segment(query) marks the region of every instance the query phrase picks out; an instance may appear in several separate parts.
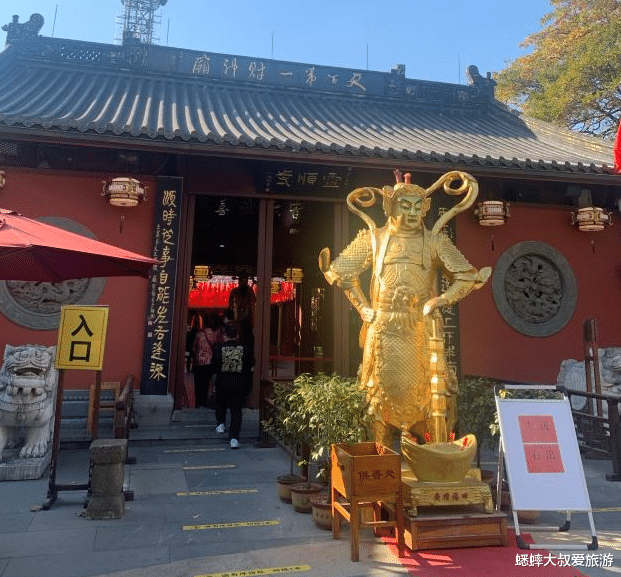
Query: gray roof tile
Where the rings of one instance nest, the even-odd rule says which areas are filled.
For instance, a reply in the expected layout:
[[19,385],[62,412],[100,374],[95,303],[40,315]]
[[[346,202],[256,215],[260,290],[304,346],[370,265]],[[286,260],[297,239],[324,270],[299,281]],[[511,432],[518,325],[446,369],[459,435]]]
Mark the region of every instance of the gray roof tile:
[[[469,86],[410,80],[395,70],[388,74],[270,61],[173,49],[157,46],[113,46],[39,37],[34,43],[9,45],[0,55],[0,125],[81,133],[165,141],[287,151],[370,158],[399,159],[545,171],[563,171],[589,173],[609,172],[613,162],[611,142],[573,133],[537,120],[517,116],[493,98],[493,88],[484,80]],[[224,66],[220,75],[216,73],[218,61]],[[248,78],[240,78],[243,69],[248,70]],[[266,72],[258,81],[261,64]],[[233,61],[238,67],[231,73]]]

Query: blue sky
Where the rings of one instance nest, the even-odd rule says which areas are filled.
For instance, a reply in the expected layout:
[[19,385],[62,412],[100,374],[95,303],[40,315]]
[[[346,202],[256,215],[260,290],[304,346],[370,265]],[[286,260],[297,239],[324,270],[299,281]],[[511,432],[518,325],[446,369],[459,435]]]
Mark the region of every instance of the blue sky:
[[[529,34],[541,28],[541,18],[552,10],[548,0],[443,0],[439,2],[412,0],[263,0],[170,0],[160,11],[159,44],[205,51],[351,68],[388,71],[396,64],[405,64],[407,78],[466,83],[464,69],[474,63],[483,75],[500,70],[524,52],[518,45]],[[35,11],[45,16],[45,24],[41,32],[45,36],[113,43],[117,34],[117,18],[121,11],[121,0],[1,0],[0,5],[0,26],[10,22],[13,14],[19,15],[22,23]],[[1,42],[5,33],[0,31]]]

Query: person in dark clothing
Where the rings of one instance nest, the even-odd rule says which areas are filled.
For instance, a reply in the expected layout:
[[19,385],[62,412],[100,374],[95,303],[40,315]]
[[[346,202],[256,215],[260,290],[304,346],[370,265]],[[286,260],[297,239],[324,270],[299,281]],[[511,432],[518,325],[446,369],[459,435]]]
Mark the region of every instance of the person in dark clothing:
[[248,376],[254,363],[251,350],[240,342],[237,328],[233,323],[224,326],[224,342],[216,346],[213,359],[213,367],[216,380],[216,432],[224,434],[227,408],[231,411],[230,424],[228,436],[231,448],[236,449],[240,447],[239,437],[242,421],[242,410],[249,392],[248,383]]
[[254,326],[254,321],[256,298],[254,291],[248,283],[249,277],[248,273],[242,271],[238,275],[238,286],[231,290],[229,297],[229,307],[233,312],[235,321],[239,322],[246,319],[250,322],[250,326]]
[[202,328],[201,323],[201,317],[197,314],[193,314],[187,329],[186,336],[186,372],[192,372],[193,370],[195,357],[194,356],[194,344],[197,332]]

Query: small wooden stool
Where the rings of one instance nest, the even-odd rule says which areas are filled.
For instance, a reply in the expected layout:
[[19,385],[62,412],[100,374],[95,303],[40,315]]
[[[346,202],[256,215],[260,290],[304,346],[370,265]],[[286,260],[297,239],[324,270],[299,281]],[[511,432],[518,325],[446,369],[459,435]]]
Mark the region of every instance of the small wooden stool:
[[[359,534],[360,526],[373,527],[376,537],[380,528],[394,528],[396,533],[398,556],[405,557],[403,501],[400,455],[382,445],[374,443],[359,443],[354,445],[340,444],[332,445],[331,458],[331,480],[332,520],[333,538],[339,539],[342,518],[350,523],[351,561],[359,561]],[[374,510],[373,521],[361,521],[361,509],[370,507]],[[382,511],[387,511],[389,516],[388,520],[381,520]],[[383,508],[384,504],[391,506]]]

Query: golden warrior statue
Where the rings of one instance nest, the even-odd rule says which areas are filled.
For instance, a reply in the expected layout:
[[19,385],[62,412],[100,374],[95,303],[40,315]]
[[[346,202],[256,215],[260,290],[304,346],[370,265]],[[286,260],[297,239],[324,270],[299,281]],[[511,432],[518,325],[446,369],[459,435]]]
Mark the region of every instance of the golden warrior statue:
[[[374,439],[390,447],[399,431],[424,436],[435,442],[446,442],[447,430],[452,430],[456,417],[455,407],[457,386],[456,377],[446,366],[443,344],[443,331],[440,307],[452,305],[483,285],[492,273],[489,267],[477,272],[441,230],[454,216],[472,205],[478,193],[478,184],[472,176],[463,172],[448,172],[427,190],[410,183],[410,176],[395,171],[398,184],[380,189],[367,187],[354,190],[346,197],[349,208],[366,222],[369,230],[361,230],[351,244],[330,264],[330,249],[324,248],[319,255],[319,265],[329,283],[338,284],[363,319],[360,343],[363,348],[363,359],[359,374],[360,383],[367,391],[374,422]],[[442,186],[447,194],[466,196],[438,220],[430,232],[422,221],[430,207],[430,195]],[[381,195],[387,221],[381,228],[356,205],[365,208],[372,206]],[[360,286],[359,275],[371,266],[370,302]],[[438,270],[450,280],[447,290],[438,296]]]

